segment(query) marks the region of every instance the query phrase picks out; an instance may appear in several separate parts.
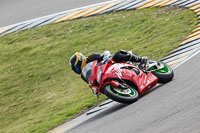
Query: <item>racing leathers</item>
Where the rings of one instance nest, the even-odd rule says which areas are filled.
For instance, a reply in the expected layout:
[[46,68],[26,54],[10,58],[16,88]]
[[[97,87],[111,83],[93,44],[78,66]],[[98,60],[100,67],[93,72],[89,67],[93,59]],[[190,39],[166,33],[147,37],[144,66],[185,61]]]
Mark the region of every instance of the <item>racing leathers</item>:
[[102,54],[94,53],[88,56],[87,59],[86,64],[83,69],[81,74],[81,78],[86,82],[88,83],[89,76],[91,75],[91,71],[92,63],[94,60],[98,60],[98,62],[109,59],[110,58],[112,58],[114,61],[119,62],[125,62],[129,61],[134,62],[143,62],[143,63],[147,61],[147,58],[146,57],[142,57],[136,56],[127,52],[123,50],[120,50],[117,52],[112,56],[110,52],[108,51],[106,51]]

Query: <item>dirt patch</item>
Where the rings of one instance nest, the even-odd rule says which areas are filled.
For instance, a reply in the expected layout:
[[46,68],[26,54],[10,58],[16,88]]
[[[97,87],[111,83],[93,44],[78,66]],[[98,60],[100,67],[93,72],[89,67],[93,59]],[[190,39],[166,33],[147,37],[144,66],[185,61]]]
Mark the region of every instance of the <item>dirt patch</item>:
[[163,14],[168,14],[172,12],[175,12],[180,11],[186,9],[184,7],[174,6],[167,6],[165,7],[160,9],[156,12],[158,15]]

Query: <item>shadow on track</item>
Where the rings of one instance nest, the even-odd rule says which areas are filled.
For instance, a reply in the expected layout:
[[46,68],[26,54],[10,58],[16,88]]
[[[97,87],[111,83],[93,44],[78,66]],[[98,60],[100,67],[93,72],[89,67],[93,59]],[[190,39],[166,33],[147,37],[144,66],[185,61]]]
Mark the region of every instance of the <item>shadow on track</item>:
[[[133,105],[138,103],[139,105],[140,103],[137,102],[137,101],[131,104],[129,104],[117,103],[117,102],[113,105],[110,107],[109,107],[103,111],[99,113],[91,118],[76,126],[76,127],[83,126],[86,124],[91,124],[107,116],[117,112],[124,109],[129,106],[131,105],[135,106]],[[141,95],[139,99],[138,100],[138,101],[145,96],[151,93],[164,85],[165,84],[159,84],[157,85],[147,92],[145,94]],[[73,127],[72,129],[68,130],[68,132],[69,132],[73,130]]]
[[116,104],[111,107],[110,107],[104,111],[100,113],[88,120],[88,122],[92,122],[99,119],[100,118],[102,118],[113,113],[122,109],[130,105],[131,104],[127,104],[117,103]]
[[[122,109],[130,105],[134,105],[134,103],[130,104],[116,103],[116,104],[111,107],[110,107],[104,111],[100,113],[88,120],[86,121],[89,123],[99,119],[100,118],[102,118],[113,113]],[[142,97],[151,93],[157,89],[163,86],[163,84],[159,84],[157,85],[147,92],[145,94],[141,95],[139,99],[138,99],[139,101]]]
[[151,93],[164,85],[165,84],[157,84],[157,85],[145,93],[146,94],[140,95],[140,98],[138,99],[140,99],[146,95],[150,94]]
[[[134,103],[130,104],[116,103],[116,104],[111,107],[110,107],[104,111],[91,118],[88,120],[86,121],[89,123],[99,119],[100,118],[102,118],[113,113],[122,109],[130,105],[134,105]],[[144,96],[149,94],[156,90],[157,89],[163,86],[163,84],[159,84],[157,85],[147,92],[145,94],[141,95],[139,99],[137,100],[139,100],[144,97]]]

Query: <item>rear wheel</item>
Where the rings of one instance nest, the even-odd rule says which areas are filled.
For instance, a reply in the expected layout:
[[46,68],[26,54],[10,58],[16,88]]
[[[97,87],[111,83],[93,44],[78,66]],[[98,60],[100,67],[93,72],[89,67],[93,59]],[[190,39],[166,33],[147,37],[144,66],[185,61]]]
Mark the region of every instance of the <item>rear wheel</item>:
[[118,102],[123,103],[132,103],[136,101],[137,101],[137,100],[139,96],[139,95],[136,89],[132,88],[128,88],[126,89],[118,87],[119,88],[114,87],[111,85],[106,85],[104,88],[104,94],[110,98],[111,99]]
[[152,72],[158,79],[158,83],[166,83],[172,80],[174,76],[174,73],[171,67],[166,64],[162,62],[159,63],[164,66],[163,67],[162,69],[158,69],[158,70]]

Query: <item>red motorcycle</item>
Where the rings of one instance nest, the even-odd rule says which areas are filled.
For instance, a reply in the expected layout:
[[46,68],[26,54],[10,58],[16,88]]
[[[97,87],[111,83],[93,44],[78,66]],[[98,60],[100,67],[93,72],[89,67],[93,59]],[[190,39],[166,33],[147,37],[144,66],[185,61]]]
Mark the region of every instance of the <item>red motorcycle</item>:
[[104,94],[111,99],[118,102],[125,103],[131,103],[136,101],[136,100],[140,97],[138,96],[143,94],[153,87],[158,83],[166,83],[172,80],[174,75],[172,68],[166,64],[160,61],[150,60],[149,60],[145,63],[140,63],[140,64],[136,66],[129,62],[130,63],[119,63],[112,60],[110,60],[105,63],[94,61],[91,64],[91,73],[89,77],[89,85],[95,95]]

